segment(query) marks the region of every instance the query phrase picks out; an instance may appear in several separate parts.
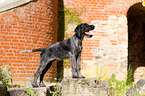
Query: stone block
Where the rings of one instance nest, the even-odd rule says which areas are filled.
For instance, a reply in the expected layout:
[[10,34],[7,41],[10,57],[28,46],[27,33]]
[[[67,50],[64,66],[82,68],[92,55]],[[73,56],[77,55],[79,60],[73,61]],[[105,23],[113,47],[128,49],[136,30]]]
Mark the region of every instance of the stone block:
[[[8,89],[8,92],[10,96],[31,96],[27,94],[27,92],[25,91],[26,88],[12,88],[12,89]],[[36,96],[52,96],[50,95],[49,88],[46,88],[47,87],[29,88],[29,90],[32,90],[35,93]],[[1,94],[0,96],[2,96]],[[31,95],[33,95],[31,94]]]
[[108,87],[108,83],[105,81],[98,81],[97,79],[93,78],[75,78],[77,79],[71,78],[64,78],[62,82],[62,96],[106,96],[110,95],[108,96],[113,96],[113,88],[109,86]]
[[145,79],[141,79],[135,84],[133,84],[133,85],[126,93],[127,96],[132,96],[145,95]]

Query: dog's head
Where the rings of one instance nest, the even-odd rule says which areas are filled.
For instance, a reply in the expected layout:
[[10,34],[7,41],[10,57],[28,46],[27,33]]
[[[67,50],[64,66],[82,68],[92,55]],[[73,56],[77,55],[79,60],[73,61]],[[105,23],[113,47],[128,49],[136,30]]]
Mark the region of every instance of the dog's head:
[[90,38],[94,35],[92,34],[88,31],[94,30],[95,26],[94,25],[90,25],[86,23],[81,23],[83,24],[78,25],[75,29],[76,34],[80,37],[82,36],[86,36]]

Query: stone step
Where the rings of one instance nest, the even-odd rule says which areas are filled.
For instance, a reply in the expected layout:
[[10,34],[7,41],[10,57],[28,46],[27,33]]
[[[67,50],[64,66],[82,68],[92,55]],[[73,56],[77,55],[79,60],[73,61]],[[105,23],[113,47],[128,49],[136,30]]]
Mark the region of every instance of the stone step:
[[133,84],[131,88],[127,90],[126,95],[129,96],[144,96],[145,94],[145,79],[143,78],[144,79],[140,79],[137,83]]
[[[30,87],[16,88],[8,89],[7,91],[6,86],[3,86],[2,89],[5,89],[6,92],[2,93],[1,89],[0,92],[0,96],[30,96],[29,92],[30,93],[31,93],[31,96],[34,96],[32,95],[34,92],[36,96],[52,96],[52,93],[58,94],[57,93],[60,95],[54,95],[56,96],[60,96],[61,93],[61,96],[114,96],[113,93],[113,88],[107,85],[109,84],[105,81],[99,81],[95,78],[75,78],[77,79],[71,78],[64,78],[61,83],[61,85],[57,84],[55,85],[53,84],[49,86],[45,87],[32,88]],[[58,85],[59,88],[56,91],[56,85]],[[4,95],[2,94],[7,94],[8,92],[8,95]]]
[[[28,94],[28,91],[32,91],[31,92],[31,96],[34,96],[32,95],[34,92],[35,96],[51,96],[48,94],[50,94],[49,90],[48,92],[49,88],[44,87],[32,88],[24,87],[22,88],[15,88],[9,89],[7,90],[9,94],[9,96],[30,96],[30,94]],[[27,92],[26,89],[28,90]]]
[[54,89],[54,85],[55,87],[54,83],[49,86],[45,87],[41,87],[35,88],[29,87],[15,88],[7,89],[6,85],[4,85],[0,84],[0,96],[52,96],[53,91]]
[[71,78],[64,78],[62,82],[62,96],[113,96],[113,88],[107,85],[109,84],[105,81],[98,81],[97,79],[93,78],[80,78],[82,79],[76,78],[77,79]]

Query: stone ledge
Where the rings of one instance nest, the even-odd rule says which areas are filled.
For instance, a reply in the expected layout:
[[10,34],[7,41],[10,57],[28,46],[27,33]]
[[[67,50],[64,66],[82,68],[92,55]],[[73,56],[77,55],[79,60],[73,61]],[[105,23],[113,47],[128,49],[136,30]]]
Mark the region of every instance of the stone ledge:
[[145,79],[140,79],[135,85],[134,83],[130,89],[128,89],[128,91],[126,93],[127,96],[138,96],[140,93],[141,96],[145,94]]
[[12,88],[7,90],[8,96],[31,96],[29,95],[25,92],[25,90],[27,88],[34,91],[36,96],[52,96],[53,91],[54,87],[56,84],[54,83],[46,83],[47,87],[41,87],[35,88],[29,87],[17,88]]
[[1,7],[0,5],[0,12],[2,12],[9,9],[16,7],[29,2],[34,0],[2,0],[0,3]]
[[62,82],[62,96],[106,96],[110,95],[108,96],[113,96],[113,88],[109,86],[108,87],[108,83],[105,81],[98,81],[97,79],[93,78],[76,78],[78,79],[70,78],[64,78]]
[[[10,96],[29,96],[25,91],[26,88],[27,88],[29,87],[25,87],[23,88],[15,88],[9,89],[7,90]],[[30,89],[34,91],[37,96],[50,96],[46,94],[49,92],[47,92],[48,88],[44,87],[40,87],[36,88],[29,88]]]
[[34,88],[30,87],[15,88],[7,89],[6,85],[0,84],[0,96],[29,96],[29,94],[24,90],[27,88],[27,90],[33,93],[35,93],[36,96],[52,96],[52,94],[53,94],[55,90],[54,90],[56,85],[58,84],[54,83],[46,83],[47,87],[42,87]]

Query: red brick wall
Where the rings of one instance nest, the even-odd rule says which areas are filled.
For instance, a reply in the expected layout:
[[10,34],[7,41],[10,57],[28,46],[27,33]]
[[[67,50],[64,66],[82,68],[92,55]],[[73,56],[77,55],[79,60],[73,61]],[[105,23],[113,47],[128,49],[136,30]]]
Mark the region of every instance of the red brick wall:
[[[32,2],[26,5],[19,7],[13,9],[2,13],[0,13],[0,65],[9,65],[12,73],[13,73],[12,78],[14,82],[14,83],[18,83],[20,81],[25,81],[27,77],[29,77],[33,78],[33,76],[37,69],[38,69],[40,57],[39,59],[39,52],[27,54],[20,54],[19,52],[23,50],[29,50],[42,47],[45,47],[56,42],[57,42],[57,26],[56,28],[57,22],[57,0],[39,0],[36,2]],[[56,79],[56,75],[57,67],[56,69],[56,64],[55,62],[49,71],[48,72],[46,77],[45,75],[45,79],[49,81],[54,80],[55,77]]]
[[[128,12],[129,7],[137,2],[141,2],[143,0],[64,0],[64,5],[66,5],[66,7],[73,8],[74,8],[80,12],[81,11],[82,11],[80,16],[79,16],[82,21],[83,19],[83,22],[90,23],[92,22],[90,21],[97,20],[108,20],[109,15],[116,15],[118,17],[123,15],[127,15],[127,10]],[[92,60],[93,54],[88,51],[94,47],[99,47],[100,43],[100,41],[97,37],[96,39],[98,40],[93,40],[93,41],[88,39],[84,40],[84,45],[83,54],[83,58],[87,60]],[[98,33],[94,35],[99,36],[100,36],[100,38],[108,36],[103,33],[105,32],[98,32]],[[115,46],[117,45],[117,40],[110,40],[110,43]]]
[[[106,20],[108,19],[108,15],[113,14],[118,16],[124,14],[122,15],[126,14],[127,11],[130,5],[134,4],[136,0],[132,1],[134,0],[64,0],[64,5],[65,3],[66,7],[72,8],[75,8],[80,11],[84,11],[80,16],[80,17],[84,22],[88,22],[88,23],[93,20]],[[82,8],[84,9],[86,10],[82,10]]]
[[[58,1],[56,0],[39,0],[36,2],[32,2],[26,5],[1,13],[0,14],[0,65],[9,65],[11,69],[11,72],[13,72],[13,79],[14,83],[18,83],[18,81],[21,81],[26,80],[27,77],[33,77],[33,75],[36,71],[39,65],[39,52],[28,54],[20,54],[19,52],[23,50],[29,50],[34,48],[45,47],[56,42],[57,40],[57,11]],[[114,15],[117,17],[119,17],[123,15],[127,15],[127,12],[130,6],[138,2],[140,2],[143,0],[64,0],[64,3],[65,7],[74,8],[75,8],[79,11],[82,11],[80,16],[79,17],[84,21],[82,22],[91,23],[95,20],[107,21],[108,20],[110,15]],[[98,32],[94,34],[95,35],[93,36],[98,38],[88,39],[86,37],[83,43],[84,49],[83,48],[82,59],[85,60],[93,60],[95,56],[91,50],[95,47],[99,48],[101,44],[101,39],[103,38],[107,38],[108,36],[103,30],[102,32]],[[128,35],[126,32],[124,32],[118,35],[121,36],[117,39],[111,39],[107,40],[109,41],[111,45],[116,46],[119,44],[119,41],[124,42],[128,42],[127,39],[122,38]],[[51,81],[52,80],[56,77],[56,62],[49,71],[45,78],[46,79]],[[118,65],[116,64],[108,64],[107,66],[113,69],[117,69]],[[119,50],[119,52],[123,52],[125,50]]]

